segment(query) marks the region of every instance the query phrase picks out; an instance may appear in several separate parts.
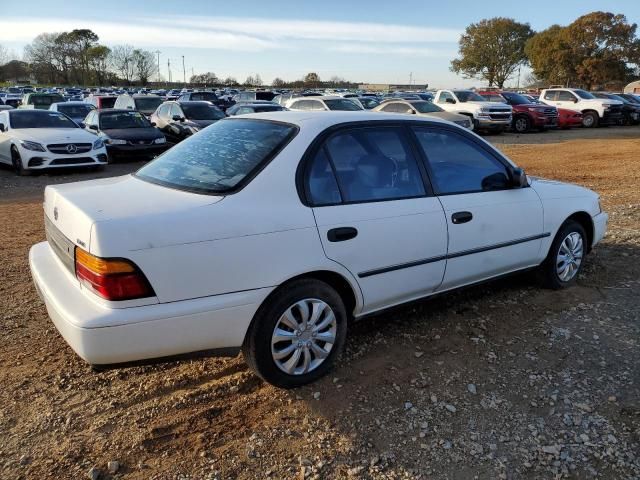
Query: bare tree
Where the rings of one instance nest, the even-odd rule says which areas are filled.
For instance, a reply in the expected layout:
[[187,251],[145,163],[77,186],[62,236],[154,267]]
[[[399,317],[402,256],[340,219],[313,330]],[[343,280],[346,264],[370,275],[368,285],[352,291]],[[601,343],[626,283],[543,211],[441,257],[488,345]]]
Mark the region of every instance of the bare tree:
[[140,81],[141,85],[146,85],[149,79],[156,70],[157,68],[155,56],[152,52],[139,49],[135,49],[132,53],[132,60],[134,65],[135,75]]
[[4,46],[0,45],[0,66],[6,64],[9,60],[9,53],[7,49]]
[[133,46],[129,45],[119,45],[112,48],[110,58],[110,62],[113,69],[117,74],[129,84],[133,81],[136,71],[136,67],[133,54],[135,50]]

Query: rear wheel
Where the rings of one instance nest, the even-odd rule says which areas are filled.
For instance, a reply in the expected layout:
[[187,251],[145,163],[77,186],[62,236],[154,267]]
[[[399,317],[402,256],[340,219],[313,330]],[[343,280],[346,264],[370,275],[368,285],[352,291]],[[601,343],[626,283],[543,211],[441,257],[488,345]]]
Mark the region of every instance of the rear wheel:
[[16,147],[12,147],[11,150],[12,165],[17,175],[22,176],[27,176],[32,173],[27,169],[25,169],[20,155]]
[[592,128],[598,126],[598,120],[599,122],[598,116],[596,112],[587,112],[583,114],[583,116],[582,123],[585,128]]
[[247,334],[242,350],[248,365],[264,380],[278,387],[287,388],[297,387],[314,381],[326,374],[343,349],[347,331],[347,317],[344,305],[338,293],[326,283],[313,279],[303,279],[289,284],[274,293],[258,311]]
[[572,220],[567,220],[562,226],[554,239],[546,259],[541,265],[539,269],[539,273],[543,284],[549,288],[556,289],[565,288],[574,284],[583,266],[585,256],[587,247],[587,237],[584,228],[578,223]]

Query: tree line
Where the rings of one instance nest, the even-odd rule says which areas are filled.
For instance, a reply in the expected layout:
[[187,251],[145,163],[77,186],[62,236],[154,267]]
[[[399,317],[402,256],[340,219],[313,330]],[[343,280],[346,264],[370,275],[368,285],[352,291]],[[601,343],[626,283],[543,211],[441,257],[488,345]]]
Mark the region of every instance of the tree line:
[[99,37],[90,29],[76,29],[69,32],[51,33],[42,33],[24,48],[24,61],[14,60],[0,63],[0,80],[33,76],[41,83],[48,84],[77,85],[106,85],[122,83],[129,85],[137,82],[143,85],[157,74],[158,68],[153,53],[130,45],[116,45],[111,48],[99,43]]
[[512,19],[500,17],[482,20],[468,26],[459,41],[459,57],[451,61],[451,70],[468,78],[480,79],[500,88],[523,66],[529,66],[533,74],[528,82],[540,85],[558,84],[589,89],[610,83],[632,81],[640,76],[640,39],[636,37],[637,25],[629,23],[624,15],[598,11],[583,15],[567,26],[555,25],[535,33],[527,23],[520,23]]
[[[279,77],[274,78],[270,85],[272,88],[293,88],[297,89],[308,88],[356,88],[358,84],[353,82],[348,81],[338,76],[333,76],[328,80],[322,81],[317,73],[310,72],[300,79],[292,81],[286,81]],[[259,74],[249,75],[242,84],[234,77],[219,78],[214,72],[207,72],[191,76],[189,83],[194,86],[217,86],[236,87],[241,86],[250,88],[262,87],[266,85]]]

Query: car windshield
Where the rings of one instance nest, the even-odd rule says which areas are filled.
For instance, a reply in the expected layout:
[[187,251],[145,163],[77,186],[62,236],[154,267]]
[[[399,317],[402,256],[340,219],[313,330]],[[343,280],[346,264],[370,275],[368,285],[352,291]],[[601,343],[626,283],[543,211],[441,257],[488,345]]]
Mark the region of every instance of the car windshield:
[[60,104],[56,106],[58,111],[65,114],[70,117],[75,118],[80,118],[80,117],[84,118],[92,109],[89,105],[78,105]]
[[59,102],[64,102],[64,98],[59,95],[54,94],[50,95],[35,95],[31,96],[29,102],[35,106],[43,107],[47,107],[54,103]]
[[22,92],[19,88],[13,87],[9,87],[8,90],[9,93],[18,94],[22,93]]
[[219,109],[213,106],[205,104],[194,105],[182,104],[181,106],[186,118],[194,120],[217,120],[225,118],[225,114]]
[[506,92],[502,94],[502,96],[507,99],[509,103],[513,105],[532,104],[533,102],[527,98],[522,95],[515,93],[506,93]]
[[101,112],[99,121],[101,130],[114,129],[143,128],[151,127],[150,122],[140,113],[136,111],[122,111],[118,112]]
[[197,100],[210,101],[214,102],[218,100],[218,98],[216,94],[212,92],[196,92],[191,94],[192,100]]
[[423,113],[428,113],[443,112],[444,110],[436,105],[430,102],[426,101],[418,101],[410,103],[418,112]]
[[363,109],[354,102],[350,100],[346,99],[330,99],[328,100],[324,100],[324,102],[329,109],[329,110],[352,111],[358,111]]
[[595,99],[596,97],[589,92],[588,92],[584,90],[577,89],[573,91],[575,92],[573,93],[577,94],[580,98],[585,99]]
[[639,104],[640,104],[640,99],[630,94],[621,94],[623,95],[618,95],[620,96],[628,101],[632,103]]
[[50,111],[39,111],[19,110],[21,111],[10,112],[10,126],[15,129],[40,128],[79,128],[77,124],[61,113]]
[[109,96],[111,97],[102,97],[100,101],[100,104],[102,108],[113,108],[117,99],[117,97],[113,96],[114,97]]
[[455,91],[452,93],[454,93],[460,102],[465,103],[463,102],[474,101],[478,101],[482,102],[486,101],[483,97],[478,94],[474,92],[468,91]]
[[156,110],[159,105],[163,103],[163,99],[160,97],[148,96],[150,97],[145,97],[135,98],[134,100],[137,110],[147,113],[152,113]]
[[136,174],[141,179],[173,188],[204,193],[223,193],[229,191],[254,174],[262,164],[267,161],[292,138],[296,131],[295,127],[287,124],[251,119],[227,119],[215,123],[191,137],[173,147],[157,159],[139,170]]

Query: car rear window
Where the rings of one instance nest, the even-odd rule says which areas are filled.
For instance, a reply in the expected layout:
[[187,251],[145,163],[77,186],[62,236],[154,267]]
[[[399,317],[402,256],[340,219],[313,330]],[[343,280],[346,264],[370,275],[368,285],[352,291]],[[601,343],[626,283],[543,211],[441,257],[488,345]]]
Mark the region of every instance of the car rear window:
[[252,119],[226,119],[218,122],[183,141],[137,172],[136,176],[144,180],[177,189],[209,194],[220,194],[232,191],[251,180],[263,165],[268,161],[291,140],[297,131],[296,126],[272,121]]
[[163,99],[160,97],[155,97],[149,96],[151,97],[145,97],[135,98],[134,100],[137,110],[144,112],[151,112],[155,111],[158,106],[163,103]]

